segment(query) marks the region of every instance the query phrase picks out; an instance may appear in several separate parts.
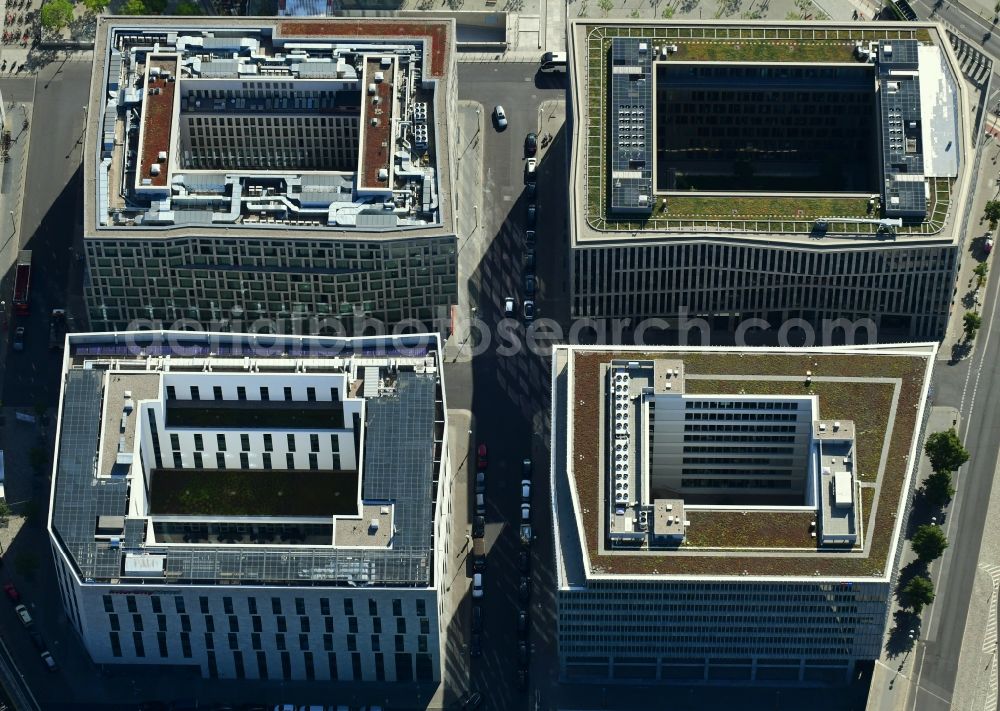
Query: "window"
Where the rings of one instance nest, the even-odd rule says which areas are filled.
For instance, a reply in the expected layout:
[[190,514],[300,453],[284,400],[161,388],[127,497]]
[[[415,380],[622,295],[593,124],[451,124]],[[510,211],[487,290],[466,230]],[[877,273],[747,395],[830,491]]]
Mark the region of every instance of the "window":
[[300,650],[309,650],[309,639],[308,634],[299,634],[299,640]]
[[103,598],[104,612],[110,613],[114,611],[113,600],[110,595],[104,595]]
[[330,615],[330,602],[328,598],[320,598],[320,609],[321,615],[328,616]]
[[111,630],[118,631],[120,630],[120,625],[119,616],[113,613],[109,615],[109,622]]
[[285,639],[284,635],[279,633],[275,635],[275,639],[276,647],[280,652],[286,649]]
[[199,598],[200,610],[202,614],[209,614],[209,602],[207,597],[203,596]]
[[238,649],[239,645],[238,644],[238,635],[234,633],[229,633],[227,636],[229,648],[232,650]]
[[375,618],[378,614],[377,601],[373,599],[369,599],[368,602],[369,615]]
[[137,613],[137,606],[136,599],[134,595],[127,595],[126,600],[127,608],[130,613]]
[[139,614],[132,614],[133,625],[133,629],[137,631],[143,631],[143,617]]
[[295,434],[287,434],[286,438],[287,440],[287,450],[290,452],[296,452]]
[[336,658],[336,654],[333,652],[329,652],[327,656],[328,656],[328,662],[331,680],[338,680],[338,671]]
[[171,433],[170,435],[171,450],[179,450],[180,448],[179,435],[175,433]]
[[251,645],[253,650],[258,650],[262,649],[261,634],[256,632],[251,634]]
[[400,618],[396,618],[396,629],[397,633],[402,634],[406,634],[406,618],[402,617],[398,617]]
[[278,631],[283,633],[287,631],[287,627],[286,618],[283,616],[276,616],[276,622]]
[[353,616],[354,612],[353,599],[351,598],[344,598],[344,614],[347,616]]
[[295,608],[296,614],[301,616],[306,614],[304,598],[296,597],[294,603],[295,601]]
[[254,632],[262,632],[262,618],[258,615],[251,616],[252,628]]
[[283,388],[284,394],[284,401],[292,401],[292,388],[287,386]]
[[394,637],[395,652],[400,652],[404,651],[404,636],[396,634]]
[[306,633],[310,632],[310,621],[308,616],[302,616],[298,619],[300,619],[300,627],[301,631]]
[[357,647],[356,634],[348,634],[346,640],[347,638],[347,645],[348,651],[356,651]]
[[372,618],[373,632],[381,634],[382,630],[381,618]]
[[109,633],[110,635],[110,641],[113,657],[122,657],[122,652],[120,640],[119,635],[117,631],[113,631]]
[[182,631],[189,632],[191,631],[191,627],[190,616],[186,614],[179,615],[180,619],[181,627]]
[[264,452],[273,452],[273,443],[272,436],[270,433],[266,433],[263,435],[264,447]]
[[310,402],[316,402],[316,391],[315,387],[307,387],[307,400]]
[[213,386],[213,398],[216,400],[222,400],[223,396],[222,387],[220,386]]
[[221,452],[216,452],[216,463],[218,469],[225,469],[226,465],[225,454]]
[[249,614],[254,615],[258,614],[256,598],[254,597],[249,597],[247,601],[248,603],[248,610]]
[[333,618],[331,617],[324,618],[325,624],[325,632],[333,634],[334,630]]
[[277,597],[272,597],[272,614],[278,615],[282,613],[281,604],[281,599]]
[[319,452],[319,434],[310,434],[310,452]]
[[195,449],[200,452],[204,450],[204,444],[203,435],[200,433],[194,433],[194,439]]
[[245,678],[245,671],[242,652],[240,651],[234,651],[233,653],[234,665],[236,676],[239,680]]
[[420,618],[420,634],[426,635],[430,634],[430,630],[429,621],[427,618]]
[[282,674],[285,680],[289,680],[291,677],[291,671],[290,654],[286,651],[281,653]]
[[192,654],[190,638],[190,634],[187,632],[181,632],[180,638],[182,649],[182,654],[184,658],[191,658]]
[[249,454],[246,452],[241,452],[239,456],[240,456],[240,465],[242,469],[249,469],[250,467],[249,458]]
[[214,617],[207,616],[204,618],[205,622],[206,631],[214,633],[215,629],[214,621]]
[[290,453],[286,453],[286,468],[291,470],[296,468],[295,465],[294,454]]
[[191,386],[190,389],[191,398],[189,399],[196,401],[200,400],[200,394],[198,386]]
[[217,434],[217,449],[222,452],[226,451],[226,439],[225,435],[220,433],[221,434]]
[[245,386],[237,386],[237,394],[238,400],[243,401],[247,400],[247,395]]
[[246,452],[250,452],[250,441],[249,434],[244,433],[240,435],[241,443],[241,447],[242,451]]
[[393,599],[392,602],[393,615],[397,617],[402,616],[402,599]]
[[175,469],[179,469],[183,467],[181,452],[175,450],[172,454],[173,465]]
[[226,596],[223,599],[224,614],[231,615],[234,613],[234,608],[233,601],[232,597]]
[[349,632],[354,633],[358,633],[358,628],[357,617],[348,617],[348,628]]
[[371,647],[372,651],[380,651],[380,639],[378,635],[371,635]]
[[157,615],[157,625],[158,631],[162,632],[166,632],[167,626],[166,615],[162,614]]
[[261,679],[267,679],[268,675],[266,659],[266,653],[262,651],[258,651],[256,655],[258,667],[259,677]]
[[309,466],[310,470],[318,470],[319,467],[318,462],[318,455],[314,453],[308,453]]
[[195,468],[200,469],[204,468],[203,460],[203,456],[201,452],[193,452],[193,459]]
[[140,632],[136,631],[137,632],[133,632],[133,642],[135,650],[135,655],[140,658],[145,657],[145,653],[142,635]]
[[159,655],[162,659],[168,656],[168,651],[166,637],[166,632],[157,632],[157,638]]
[[176,400],[176,391],[174,386],[166,386],[166,390],[167,400]]
[[335,434],[331,434],[331,451],[334,453],[339,453],[339,435]]
[[214,636],[210,632],[206,632],[204,636],[205,638],[205,646],[208,651],[214,649]]

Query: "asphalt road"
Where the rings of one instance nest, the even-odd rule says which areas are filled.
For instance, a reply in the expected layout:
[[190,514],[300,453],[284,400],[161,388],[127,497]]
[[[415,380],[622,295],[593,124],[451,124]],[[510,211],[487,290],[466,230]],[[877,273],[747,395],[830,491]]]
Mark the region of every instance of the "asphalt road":
[[[24,352],[8,351],[3,384],[3,400],[5,404],[31,408],[40,403],[53,404],[57,401],[61,352],[48,349],[49,314],[53,308],[64,308],[71,264],[70,248],[74,234],[82,220],[82,147],[77,141],[82,138],[84,114],[82,108],[87,102],[91,64],[84,62],[68,62],[42,67],[36,81],[29,79],[0,79],[3,96],[26,96],[29,85],[35,88],[28,163],[21,214],[20,234],[21,248],[32,250],[33,261],[30,294],[30,314],[10,326],[24,325],[26,330]],[[9,274],[3,285],[5,295],[13,283]]]

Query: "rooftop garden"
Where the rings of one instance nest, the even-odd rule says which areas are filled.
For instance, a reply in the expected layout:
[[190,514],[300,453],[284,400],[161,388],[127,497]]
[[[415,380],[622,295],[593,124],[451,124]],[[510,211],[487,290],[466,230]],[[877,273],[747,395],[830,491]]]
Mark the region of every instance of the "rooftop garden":
[[[901,499],[924,376],[926,359],[915,356],[817,355],[670,354],[684,359],[687,392],[743,392],[749,394],[816,394],[822,417],[855,421],[859,480],[872,483],[876,480],[894,388],[899,387],[899,397],[877,502],[872,488],[862,488],[860,520],[869,549],[868,555],[827,555],[816,551],[807,526],[815,517],[810,513],[746,513],[689,512],[688,540],[679,553],[636,556],[598,553],[601,421],[597,418],[601,365],[616,357],[612,353],[577,353],[573,362],[575,390],[569,397],[575,404],[575,429],[573,433],[574,471],[578,498],[585,517],[586,543],[592,566],[610,573],[708,574],[801,575],[879,575],[888,565],[893,527]],[[735,552],[697,552],[697,548],[808,548],[801,555],[745,556]],[[824,382],[815,380],[824,377],[893,379],[898,383]],[[763,381],[755,375],[786,375],[797,379],[788,381]],[[628,359],[655,359],[663,355],[628,352]],[[710,376],[746,375],[745,380],[723,380]],[[813,383],[806,387],[803,376],[808,369],[813,373]]]
[[[772,198],[742,197],[658,196],[653,216],[639,221],[607,217],[608,176],[605,160],[608,148],[607,87],[609,51],[612,37],[637,37],[677,44],[677,52],[670,56],[680,61],[779,62],[853,62],[854,43],[890,39],[915,39],[929,44],[932,40],[927,28],[868,29],[808,26],[741,27],[721,24],[717,26],[591,26],[587,39],[586,124],[586,219],[592,228],[602,231],[657,231],[695,228],[750,232],[810,234],[818,217],[869,217],[867,199],[854,196],[815,198],[776,197]],[[929,206],[928,219],[922,224],[903,228],[899,231],[910,234],[931,234],[941,229],[948,209],[948,191],[933,185],[934,207]],[[832,234],[872,234],[872,225],[831,222],[825,232]]]
[[358,514],[358,473],[353,471],[309,470],[278,470],[154,469],[151,476],[150,499],[150,513],[158,515],[251,516],[317,516],[354,515]]

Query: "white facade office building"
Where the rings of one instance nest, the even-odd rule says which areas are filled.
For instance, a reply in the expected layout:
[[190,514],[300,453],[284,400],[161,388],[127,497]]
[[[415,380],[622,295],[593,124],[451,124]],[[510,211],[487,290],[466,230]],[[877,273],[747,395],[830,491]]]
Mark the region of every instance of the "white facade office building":
[[71,334],[65,356],[49,527],[59,586],[69,619],[96,663],[192,665],[208,677],[289,680],[431,681],[441,679],[442,633],[452,615],[442,591],[448,576],[448,530],[444,502],[452,486],[447,453],[444,392],[436,336],[390,339],[273,338],[267,342],[238,334],[146,333]]
[[934,344],[891,347],[752,350],[562,346],[553,351],[552,471],[559,668],[564,680],[713,682],[844,683],[859,664],[879,657],[919,443]]

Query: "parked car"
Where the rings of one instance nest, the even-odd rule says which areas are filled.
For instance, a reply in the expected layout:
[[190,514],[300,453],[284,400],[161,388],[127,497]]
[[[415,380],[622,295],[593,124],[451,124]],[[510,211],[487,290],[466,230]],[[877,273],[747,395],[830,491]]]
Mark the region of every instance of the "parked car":
[[32,643],[39,652],[47,651],[47,646],[41,634],[34,630],[30,630],[30,636]]
[[531,581],[529,577],[521,576],[518,589],[518,598],[521,602],[525,603],[529,602],[531,590]]
[[504,301],[504,312],[506,317],[511,317],[515,314],[516,306],[514,299],[511,297],[506,297]]
[[523,308],[524,320],[526,324],[531,323],[534,319],[535,315],[534,304],[534,300],[525,300]]
[[530,522],[530,503],[521,503],[521,519],[522,523],[526,523]]
[[475,486],[475,492],[478,494],[485,494],[486,482],[486,473],[483,471],[479,471],[476,473]]
[[472,534],[474,538],[483,538],[485,531],[485,517],[482,515],[476,515],[474,518],[472,528]]
[[565,72],[567,68],[567,52],[545,52],[542,56],[540,70],[542,72],[556,72],[560,71]]
[[517,629],[519,637],[523,639],[527,636],[529,628],[529,614],[526,609],[522,609],[518,613]]
[[538,142],[537,136],[534,132],[530,132],[526,135],[524,149],[525,155],[530,157],[536,155]]
[[522,461],[522,479],[526,480],[530,480],[532,477],[532,473],[533,467],[531,458],[524,458]]
[[527,298],[531,299],[535,296],[536,288],[536,279],[534,274],[526,273],[523,278],[525,294]]
[[527,668],[529,663],[529,651],[527,641],[520,641],[518,644],[518,663],[521,668]]
[[526,219],[527,228],[534,229],[537,223],[537,207],[535,203],[529,203],[527,207]]
[[17,604],[20,600],[20,594],[12,583],[8,582],[3,585],[4,591],[10,600]]
[[29,627],[34,623],[26,607],[22,604],[18,604],[15,608],[15,611],[20,619],[22,623],[25,627]]
[[486,470],[488,463],[488,451],[485,443],[480,443],[477,448],[477,467],[481,470]]
[[475,573],[473,576],[473,584],[472,597],[478,599],[484,597],[483,582],[483,578],[481,573]]
[[530,502],[531,486],[531,481],[526,479],[521,481],[521,497],[522,503]]
[[527,551],[521,550],[518,555],[518,562],[517,566],[520,573],[527,575],[530,570],[530,553]]
[[535,181],[531,181],[525,183],[525,194],[532,202],[535,198],[537,193],[537,184]]
[[25,333],[25,327],[23,326],[16,327],[13,342],[13,350],[18,351],[24,351]]
[[481,493],[477,493],[475,496],[475,512],[477,516],[485,516],[485,496]]
[[494,117],[497,129],[501,131],[507,128],[508,123],[505,111],[502,105],[496,105],[494,109]]
[[43,651],[40,655],[41,658],[48,670],[48,671],[53,672],[57,670],[58,668],[51,654],[47,651]]
[[481,634],[477,632],[472,634],[470,638],[470,656],[475,657],[481,656],[482,652]]
[[530,524],[521,524],[519,530],[519,539],[522,546],[530,547],[533,538],[533,532]]
[[524,246],[526,250],[534,250],[536,245],[536,232],[533,230],[527,230],[525,234],[525,241]]
[[526,161],[525,168],[525,183],[530,184],[535,183],[537,179],[537,160],[534,158],[530,158]]
[[483,628],[483,608],[479,604],[472,607],[472,630],[475,632],[481,632]]

